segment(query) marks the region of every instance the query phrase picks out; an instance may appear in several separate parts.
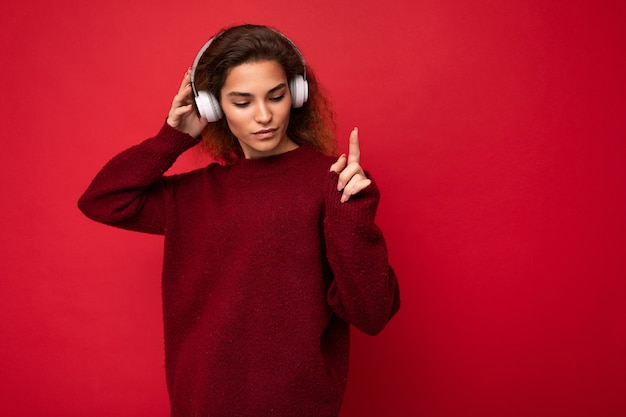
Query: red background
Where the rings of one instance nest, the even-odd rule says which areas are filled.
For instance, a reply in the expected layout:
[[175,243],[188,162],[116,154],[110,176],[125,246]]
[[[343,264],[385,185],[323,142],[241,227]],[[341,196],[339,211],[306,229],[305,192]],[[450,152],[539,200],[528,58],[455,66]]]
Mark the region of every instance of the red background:
[[[0,416],[167,416],[168,405],[164,383],[159,283],[162,239],[113,229],[89,221],[76,210],[76,201],[98,169],[115,153],[158,131],[182,76],[205,40],[225,25],[248,22],[275,25],[294,40],[333,97],[338,115],[338,134],[345,150],[350,127],[359,126],[364,166],[374,174],[383,192],[378,221],[387,236],[391,259],[401,280],[403,307],[382,335],[373,338],[354,331],[351,375],[342,417],[395,416],[626,416],[626,293],[625,102],[624,97],[626,9],[622,1],[508,1],[504,2],[426,1],[227,1],[37,1],[2,3],[0,16],[2,137],[0,159],[2,190],[0,289]],[[174,169],[185,170],[205,162],[201,155],[191,150]]]

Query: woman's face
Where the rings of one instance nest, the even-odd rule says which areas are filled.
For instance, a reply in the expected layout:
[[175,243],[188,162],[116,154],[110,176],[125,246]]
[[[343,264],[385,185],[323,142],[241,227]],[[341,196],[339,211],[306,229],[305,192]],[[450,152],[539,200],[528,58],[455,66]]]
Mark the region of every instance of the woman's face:
[[280,154],[297,148],[296,144],[287,137],[286,132],[289,121],[291,106],[291,97],[286,76],[281,66],[275,61],[262,61],[242,64],[231,69],[221,90],[221,106],[230,130],[239,141],[246,159],[259,158]]

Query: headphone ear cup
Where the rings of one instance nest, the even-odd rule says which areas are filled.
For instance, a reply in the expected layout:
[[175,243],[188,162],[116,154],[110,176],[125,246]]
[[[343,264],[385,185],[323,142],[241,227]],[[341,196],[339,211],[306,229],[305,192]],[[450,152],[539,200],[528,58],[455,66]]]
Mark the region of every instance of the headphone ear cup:
[[308,99],[309,92],[308,83],[301,74],[296,75],[290,80],[289,85],[291,95],[292,103],[292,108],[301,108]]
[[213,95],[205,91],[199,91],[197,96],[194,99],[200,116],[204,118],[209,122],[214,122],[222,118],[222,111],[218,101]]

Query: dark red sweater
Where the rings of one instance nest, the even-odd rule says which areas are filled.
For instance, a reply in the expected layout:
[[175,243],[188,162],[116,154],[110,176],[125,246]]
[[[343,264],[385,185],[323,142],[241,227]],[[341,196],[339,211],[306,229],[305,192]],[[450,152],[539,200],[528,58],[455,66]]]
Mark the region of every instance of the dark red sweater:
[[334,160],[305,145],[287,153],[262,159],[242,160],[232,166],[215,164],[180,175],[163,176],[181,153],[197,144],[197,140],[166,125],[158,135],[117,155],[103,168],[80,199],[79,207],[87,216],[97,221],[131,230],[164,235],[164,260],[162,282],[166,375],[173,417],[210,416],[338,416],[345,389],[348,369],[349,324],[371,335],[380,332],[399,307],[398,280],[388,263],[386,244],[374,221],[379,194],[374,183],[345,203],[340,203],[340,193],[336,190],[337,174],[328,172]]

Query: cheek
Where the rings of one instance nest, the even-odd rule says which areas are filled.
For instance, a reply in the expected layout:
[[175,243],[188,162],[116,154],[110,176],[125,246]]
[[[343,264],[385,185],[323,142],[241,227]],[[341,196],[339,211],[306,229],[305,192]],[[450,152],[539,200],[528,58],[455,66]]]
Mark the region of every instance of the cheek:
[[285,123],[289,122],[291,114],[291,111],[292,109],[290,104],[287,105],[280,109],[279,116]]

